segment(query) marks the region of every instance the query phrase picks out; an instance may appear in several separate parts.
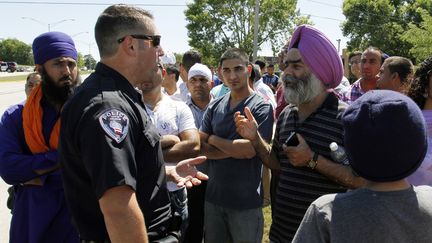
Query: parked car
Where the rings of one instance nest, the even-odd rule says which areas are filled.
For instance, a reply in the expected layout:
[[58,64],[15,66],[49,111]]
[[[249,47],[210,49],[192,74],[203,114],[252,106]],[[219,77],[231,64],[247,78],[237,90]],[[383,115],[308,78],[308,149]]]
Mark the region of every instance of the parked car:
[[15,72],[18,66],[16,62],[7,62],[8,67],[7,70],[9,72]]
[[5,62],[0,62],[0,71],[2,72],[6,72],[8,69],[8,64]]
[[36,71],[35,67],[28,66],[24,68],[24,72],[36,72]]

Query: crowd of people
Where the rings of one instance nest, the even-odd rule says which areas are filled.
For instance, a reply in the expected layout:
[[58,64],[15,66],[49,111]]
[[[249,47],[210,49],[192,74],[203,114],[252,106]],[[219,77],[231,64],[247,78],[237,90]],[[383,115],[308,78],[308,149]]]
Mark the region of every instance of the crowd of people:
[[[48,32],[35,37],[32,46],[36,72],[28,76],[25,87],[26,100],[7,109],[0,121],[0,177],[11,186],[9,206],[12,210],[10,242],[71,242],[92,243],[123,242],[182,242],[187,243],[262,242],[264,227],[263,207],[271,204],[272,220],[268,240],[273,243],[302,242],[430,242],[432,238],[432,153],[428,146],[432,132],[432,56],[416,68],[409,59],[397,56],[388,56],[375,46],[349,55],[350,74],[344,74],[342,59],[328,37],[318,29],[308,25],[298,26],[279,54],[277,63],[251,62],[247,53],[240,48],[228,48],[220,57],[218,67],[214,71],[202,62],[202,55],[196,50],[187,51],[178,62],[173,54],[164,51],[160,43],[161,37],[150,12],[124,3],[107,7],[98,18],[95,27],[95,37],[101,59],[93,73],[86,80],[81,80],[77,64],[78,53],[71,37],[61,32]],[[333,142],[346,149],[347,162],[335,159],[329,147]],[[280,77],[274,73],[276,68],[280,69]]]

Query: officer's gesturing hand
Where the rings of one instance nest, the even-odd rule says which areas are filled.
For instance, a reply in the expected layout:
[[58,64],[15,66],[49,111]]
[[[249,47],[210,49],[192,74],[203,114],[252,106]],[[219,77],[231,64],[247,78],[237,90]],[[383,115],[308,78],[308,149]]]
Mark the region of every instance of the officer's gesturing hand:
[[196,186],[201,184],[201,180],[208,180],[208,176],[205,174],[197,170],[195,166],[204,162],[207,158],[204,156],[199,156],[197,157],[180,161],[176,166],[166,166],[166,173],[169,180],[176,182],[178,187],[185,186],[190,189],[192,186]]

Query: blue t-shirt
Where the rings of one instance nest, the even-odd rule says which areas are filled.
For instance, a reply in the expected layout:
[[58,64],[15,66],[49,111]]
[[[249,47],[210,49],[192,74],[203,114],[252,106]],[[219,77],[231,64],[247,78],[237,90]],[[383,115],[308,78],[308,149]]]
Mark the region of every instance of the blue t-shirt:
[[[262,193],[261,178],[262,162],[258,156],[251,159],[239,159],[229,158],[217,160],[207,160],[209,178],[206,191],[206,201],[224,207],[236,209],[248,209],[257,208],[262,206]],[[225,139],[233,140],[242,138],[236,131],[234,120],[234,113],[239,111],[244,115],[244,107],[249,107],[259,126],[259,131],[262,137],[268,141],[271,139],[273,123],[273,112],[270,104],[266,102],[258,95],[254,93],[246,98],[233,109],[229,108],[230,95],[226,95],[216,100],[210,104],[204,116],[200,130],[209,135],[215,135]]]
[[221,97],[230,92],[230,89],[223,83],[219,85],[212,88],[210,92],[210,95],[212,99],[216,99]]
[[262,77],[264,83],[268,85],[270,85],[270,84],[275,87],[278,85],[279,78],[276,74],[270,75],[266,73]]

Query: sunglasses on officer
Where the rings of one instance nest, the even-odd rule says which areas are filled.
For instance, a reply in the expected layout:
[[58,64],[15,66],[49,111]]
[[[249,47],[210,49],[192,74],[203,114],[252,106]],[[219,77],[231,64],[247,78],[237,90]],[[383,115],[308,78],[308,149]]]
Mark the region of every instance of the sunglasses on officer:
[[[151,41],[153,46],[156,47],[158,47],[160,45],[160,41],[161,37],[160,35],[139,35],[131,34],[133,35],[128,35],[132,37],[132,38],[145,40],[149,40]],[[123,42],[127,36],[125,36],[121,38],[116,41],[119,43],[119,44]]]

